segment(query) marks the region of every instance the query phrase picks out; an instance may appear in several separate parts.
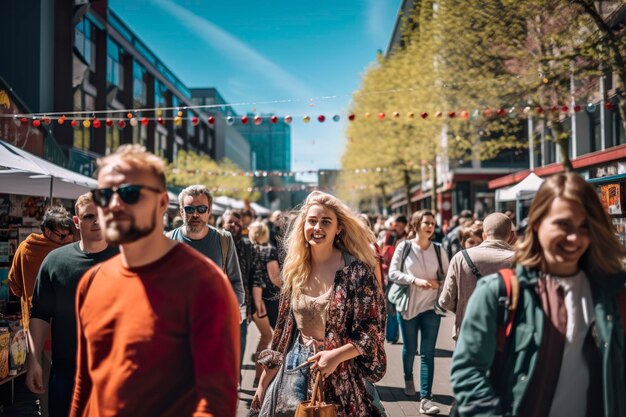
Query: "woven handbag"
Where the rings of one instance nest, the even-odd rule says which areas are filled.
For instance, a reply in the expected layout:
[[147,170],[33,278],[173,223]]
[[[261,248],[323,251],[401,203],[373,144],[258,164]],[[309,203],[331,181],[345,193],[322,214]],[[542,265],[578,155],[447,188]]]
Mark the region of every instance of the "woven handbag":
[[314,383],[312,392],[311,399],[300,404],[298,406],[295,413],[295,417],[337,417],[337,409],[335,404],[329,404],[324,402],[323,385],[323,379],[320,372],[318,372]]

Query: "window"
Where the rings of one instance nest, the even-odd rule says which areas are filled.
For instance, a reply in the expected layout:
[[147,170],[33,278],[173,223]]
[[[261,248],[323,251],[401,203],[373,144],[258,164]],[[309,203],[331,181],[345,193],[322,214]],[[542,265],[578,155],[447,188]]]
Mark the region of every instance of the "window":
[[133,96],[136,103],[140,106],[144,106],[146,103],[146,94],[147,90],[146,85],[144,78],[144,75],[146,71],[140,64],[135,61],[133,63]]
[[[78,125],[74,130],[74,147],[81,149],[88,150],[90,149],[93,126],[87,128],[83,126],[83,120],[78,120]],[[95,99],[96,98],[79,89],[74,93],[74,108],[76,111],[89,110],[95,110]]]
[[162,83],[158,80],[156,80],[155,83],[155,107],[159,108],[160,107],[165,107],[166,105],[166,100],[165,95],[167,92],[167,87]]
[[111,85],[118,87],[121,91],[123,88],[123,67],[120,62],[122,57],[123,51],[119,45],[109,38],[107,40],[107,82]]
[[86,19],[82,19],[75,27],[74,42],[75,47],[79,51],[91,70],[95,70],[95,47],[94,38],[95,34],[93,30],[91,22]]

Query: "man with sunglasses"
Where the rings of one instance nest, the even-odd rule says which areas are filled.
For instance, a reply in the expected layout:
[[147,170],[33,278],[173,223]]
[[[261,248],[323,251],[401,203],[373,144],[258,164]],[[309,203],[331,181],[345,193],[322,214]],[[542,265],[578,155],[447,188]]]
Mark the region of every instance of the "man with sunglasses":
[[165,237],[162,218],[168,206],[163,160],[138,145],[123,145],[114,153],[98,160],[98,188],[92,191],[106,240],[119,246],[120,254],[92,268],[84,274],[78,286],[76,302],[78,337],[77,370],[70,417],[98,417],[106,415],[151,416],[216,416],[235,417],[237,402],[239,315],[236,300],[229,288],[229,282],[217,266],[193,249]]
[[[79,197],[75,204],[75,215],[72,219],[80,233],[79,241],[54,250],[46,257],[40,268],[33,295],[30,332],[32,350],[28,357],[28,371],[25,383],[34,394],[46,395],[47,386],[48,412],[49,417],[65,417],[69,414],[76,366],[76,354],[77,350],[75,301],[78,282],[85,272],[94,265],[110,258],[119,252],[116,247],[107,245],[98,220],[97,209],[90,192]],[[45,381],[42,364],[42,348],[52,330],[52,366],[49,381]],[[47,366],[46,357],[43,364]]]
[[[32,233],[20,244],[14,256],[8,279],[10,289],[13,294],[21,299],[22,321],[25,329],[29,329],[30,321],[30,305],[38,272],[44,259],[51,251],[69,243],[73,242],[72,223],[71,216],[64,207],[58,206],[49,208],[44,214],[42,222],[40,226],[42,234]],[[40,400],[44,413],[47,408],[45,396],[40,396]],[[17,383],[22,383],[22,377]],[[37,401],[33,397],[33,404]]]
[[183,219],[183,225],[167,233],[169,238],[189,245],[210,259],[225,272],[229,279],[234,293],[240,306],[242,322],[245,318],[246,300],[241,271],[234,241],[232,235],[228,232],[221,231],[209,224],[213,197],[209,189],[202,185],[192,185],[182,190],[179,196],[180,212]]

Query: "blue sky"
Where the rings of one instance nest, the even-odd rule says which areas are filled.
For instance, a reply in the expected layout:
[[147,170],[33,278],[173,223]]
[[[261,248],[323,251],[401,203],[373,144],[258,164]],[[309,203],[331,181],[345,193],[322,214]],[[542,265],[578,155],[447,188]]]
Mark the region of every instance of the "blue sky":
[[[292,126],[292,170],[339,168],[345,142],[346,114],[352,93],[359,88],[363,72],[375,61],[377,50],[386,50],[397,15],[401,0],[318,0],[314,2],[229,0],[109,0],[109,5],[185,84],[191,87],[216,87],[227,101],[234,103],[294,99],[287,103],[239,106],[234,109],[241,114],[251,111],[295,116]],[[326,123],[320,124],[316,120],[318,114],[326,114]],[[315,120],[305,125],[301,118],[308,114]],[[331,121],[333,114],[338,114],[343,118],[339,123]],[[314,99],[326,96],[338,96],[331,99]]]

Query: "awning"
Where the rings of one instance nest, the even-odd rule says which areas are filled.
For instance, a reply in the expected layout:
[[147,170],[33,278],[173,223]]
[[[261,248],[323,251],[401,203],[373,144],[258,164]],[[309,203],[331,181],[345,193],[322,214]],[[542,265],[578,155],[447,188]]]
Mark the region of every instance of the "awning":
[[529,175],[517,184],[511,187],[496,190],[495,198],[496,202],[512,201],[529,199],[533,197],[542,184],[544,180],[531,172]]
[[74,199],[98,186],[96,180],[59,166],[1,140],[0,141],[0,193],[27,195]]

